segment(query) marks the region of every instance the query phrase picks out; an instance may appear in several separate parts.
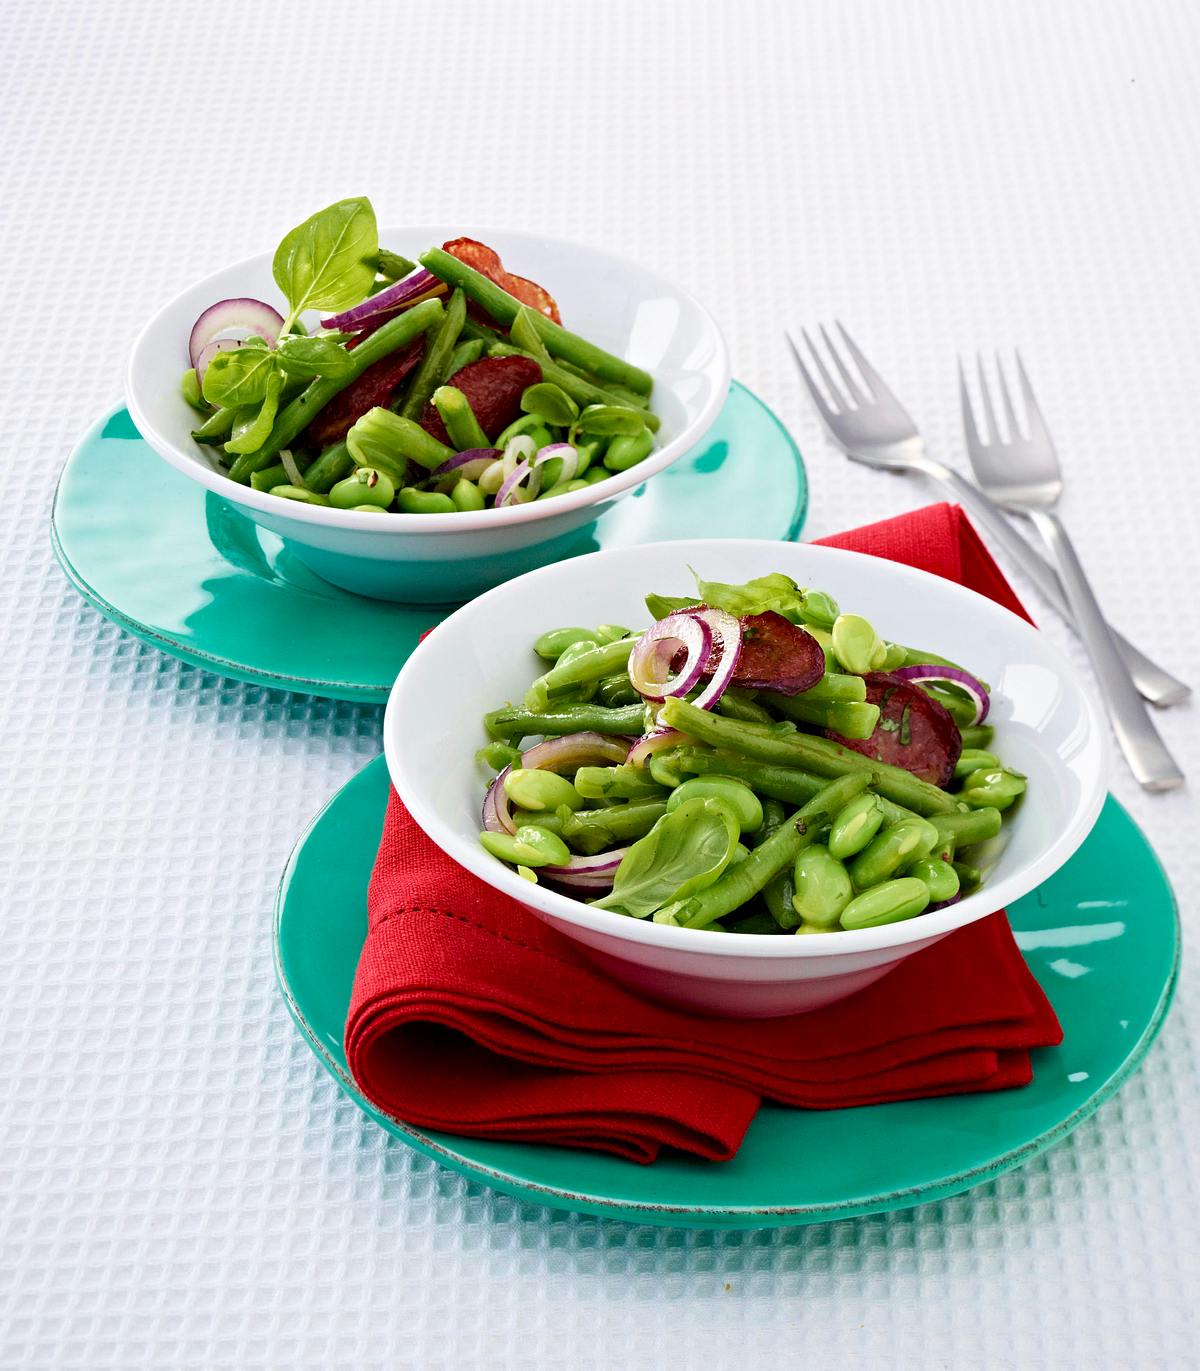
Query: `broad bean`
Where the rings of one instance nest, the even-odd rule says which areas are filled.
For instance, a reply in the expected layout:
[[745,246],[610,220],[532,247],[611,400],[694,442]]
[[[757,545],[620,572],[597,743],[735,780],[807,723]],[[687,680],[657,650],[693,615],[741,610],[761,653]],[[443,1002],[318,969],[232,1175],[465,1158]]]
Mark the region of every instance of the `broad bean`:
[[850,930],[874,927],[915,917],[923,912],[930,902],[930,892],[925,882],[915,877],[901,877],[876,886],[858,895],[846,905],[841,914],[841,924],[844,929]]

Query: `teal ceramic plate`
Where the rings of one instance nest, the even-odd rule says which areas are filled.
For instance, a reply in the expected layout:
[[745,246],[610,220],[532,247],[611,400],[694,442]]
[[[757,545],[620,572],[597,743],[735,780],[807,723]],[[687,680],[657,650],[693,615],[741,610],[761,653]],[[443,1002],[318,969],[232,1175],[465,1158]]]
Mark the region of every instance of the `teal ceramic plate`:
[[[65,465],[51,514],[54,551],[71,582],[99,612],[148,643],[197,666],[252,683],[369,703],[383,703],[396,675],[422,633],[452,612],[454,605],[420,607],[369,600],[338,589],[310,572],[275,535],[259,528],[234,507],[172,469],[141,439],[127,411],[121,407],[91,427]],[[724,409],[699,446],[614,506],[579,537],[577,553],[669,539],[714,536],[796,539],[808,505],[803,459],[783,425],[753,394],[734,381]]]
[[1173,991],[1179,955],[1179,927],[1172,891],[1144,835],[1111,797],[1095,829],[1066,867],[1008,911],[1023,952],[1058,1012],[1065,1034],[1062,1047],[1034,1052],[1035,1081],[1022,1090],[827,1112],[803,1112],[768,1106],[757,1115],[738,1154],[730,1163],[712,1164],[667,1154],[650,1167],[580,1151],[460,1138],[417,1130],[378,1114],[359,1095],[347,1073],[341,1035],[366,924],[365,899],[388,793],[387,769],[381,757],[361,771],[318,816],[295,850],[281,882],[276,912],[276,969],[290,1012],[321,1062],[365,1113],[398,1138],[467,1176],[537,1203],[643,1223],[704,1227],[755,1227],[806,1223],[903,1208],[963,1191],[1019,1165],[1065,1136],[1111,1095],[1139,1063],[1163,1021]]

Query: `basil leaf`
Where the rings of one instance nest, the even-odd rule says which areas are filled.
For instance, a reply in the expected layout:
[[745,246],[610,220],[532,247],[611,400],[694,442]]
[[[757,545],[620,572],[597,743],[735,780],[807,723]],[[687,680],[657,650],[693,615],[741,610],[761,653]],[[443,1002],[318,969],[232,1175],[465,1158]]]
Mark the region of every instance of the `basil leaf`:
[[247,406],[239,412],[235,420],[231,438],[224,445],[226,452],[236,454],[252,453],[262,446],[270,434],[277,414],[283,381],[282,374],[277,366],[268,377],[266,392],[260,407]]
[[315,214],[287,234],[277,248],[272,265],[274,279],[288,300],[291,312],[282,332],[287,332],[292,320],[306,308],[344,309],[364,299],[374,279],[374,268],[362,259],[377,252],[378,238],[374,209],[365,197],[357,197],[340,201]]
[[269,377],[278,372],[278,362],[272,350],[250,346],[219,352],[214,356],[205,373],[202,390],[205,400],[221,408],[238,407],[260,403],[266,396]]
[[354,363],[348,352],[334,338],[318,336],[307,337],[290,335],[280,342],[277,351],[284,368],[291,377],[308,378],[320,376],[340,379],[352,374]]
[[693,597],[665,596],[652,593],[645,596],[645,603],[648,611],[656,621],[667,617],[672,613],[685,609],[698,606],[701,602]]
[[730,807],[710,797],[689,799],[661,818],[649,833],[631,846],[616,871],[612,893],[592,902],[593,907],[613,909],[638,918],[647,917],[667,903],[687,897],[713,883],[725,869],[738,848],[739,822]]

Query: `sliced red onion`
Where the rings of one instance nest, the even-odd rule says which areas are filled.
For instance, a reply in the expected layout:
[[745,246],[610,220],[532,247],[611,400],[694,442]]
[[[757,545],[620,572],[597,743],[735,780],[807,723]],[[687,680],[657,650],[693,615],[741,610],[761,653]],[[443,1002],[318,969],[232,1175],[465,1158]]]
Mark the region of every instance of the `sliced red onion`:
[[241,340],[234,338],[220,338],[207,343],[200,351],[194,364],[197,383],[202,386],[204,376],[213,358],[221,351],[235,349],[241,346]]
[[521,765],[527,769],[544,769],[560,773],[572,771],[586,765],[604,763],[620,764],[627,760],[631,745],[628,739],[587,731],[545,740],[524,752]]
[[[510,475],[505,479],[497,492],[494,503],[497,508],[530,501],[538,494],[541,484],[541,472],[534,463],[528,460],[523,460],[516,465]],[[526,496],[524,500],[518,498],[522,484],[528,478],[525,488]]]
[[[687,613],[676,612],[658,621],[640,637],[629,658],[628,673],[631,683],[643,698],[658,704],[668,697],[681,696],[694,688],[704,672],[713,644],[711,627],[704,621]],[[671,676],[672,663],[682,649],[686,655],[677,674]]]
[[535,467],[540,467],[550,460],[560,458],[563,463],[562,472],[558,479],[560,483],[573,479],[578,471],[579,457],[577,449],[570,443],[554,443],[545,446],[538,451],[534,460]]
[[626,764],[642,768],[646,767],[653,756],[662,751],[689,743],[691,739],[679,730],[665,728],[650,732],[637,740],[633,745],[626,758]]
[[713,709],[729,685],[736,671],[742,648],[742,627],[738,618],[722,610],[706,607],[681,612],[706,625],[710,631],[713,649],[719,656],[708,683],[693,702],[697,707],[707,710]]
[[956,894],[947,900],[928,905],[925,912],[934,912],[955,905],[963,898],[961,894]]
[[932,682],[951,684],[965,691],[974,701],[976,712],[971,724],[979,724],[987,718],[990,708],[990,697],[983,685],[977,678],[958,668],[930,664],[909,666],[896,669],[892,674],[917,684]]
[[207,308],[195,321],[189,338],[188,349],[191,366],[199,371],[199,360],[202,350],[222,334],[237,332],[243,337],[253,334],[260,336],[273,346],[285,321],[277,310],[263,301],[247,297],[238,297],[219,301]]
[[497,774],[490,786],[483,802],[482,819],[484,829],[491,832],[502,832],[513,836],[516,831],[516,825],[511,814],[510,803],[504,785],[505,779],[511,770],[511,766],[505,766],[503,770]]
[[290,482],[293,486],[304,488],[303,477],[289,448],[282,448],[279,454],[280,463],[284,466]]
[[496,448],[476,448],[462,451],[435,468],[431,473],[431,477],[441,477],[452,473],[474,479],[501,454],[501,450]]
[[623,847],[588,856],[573,856],[568,864],[561,866],[545,866],[538,869],[538,876],[576,889],[598,891],[611,889],[616,872],[629,847]]
[[321,325],[324,329],[359,328],[375,316],[398,308],[424,292],[445,284],[426,269],[421,268],[349,309],[322,320]]

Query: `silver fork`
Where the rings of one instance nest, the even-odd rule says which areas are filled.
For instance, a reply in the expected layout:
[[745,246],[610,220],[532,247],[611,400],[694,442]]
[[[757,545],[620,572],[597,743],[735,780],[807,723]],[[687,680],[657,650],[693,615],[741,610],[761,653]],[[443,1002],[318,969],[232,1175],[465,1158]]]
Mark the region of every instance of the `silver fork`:
[[1021,429],[1001,359],[996,357],[999,390],[1005,414],[1007,437],[1002,439],[982,359],[977,359],[984,420],[984,435],[979,433],[961,362],[959,372],[963,427],[972,468],[983,489],[1003,506],[1028,517],[1039,531],[1056,564],[1063,589],[1086,648],[1119,744],[1137,780],[1146,790],[1160,791],[1180,786],[1185,778],[1159,735],[1122,658],[1065,527],[1054,511],[1065,487],[1054,447],[1019,354],[1015,356],[1026,416],[1025,433]]
[[[801,330],[828,393],[828,400],[818,386],[794,336],[786,334],[815,407],[834,443],[854,461],[880,469],[921,474],[942,487],[968,511],[993,542],[1027,574],[1041,593],[1073,629],[1074,620],[1054,568],[1028,544],[989,497],[950,468],[930,457],[915,423],[839,322],[836,327],[871,394],[867,395],[851,373],[823,325],[820,331],[844,385],[839,388],[808,332]],[[1161,706],[1180,702],[1190,696],[1192,688],[1159,666],[1115,630],[1112,634],[1142,696]]]

